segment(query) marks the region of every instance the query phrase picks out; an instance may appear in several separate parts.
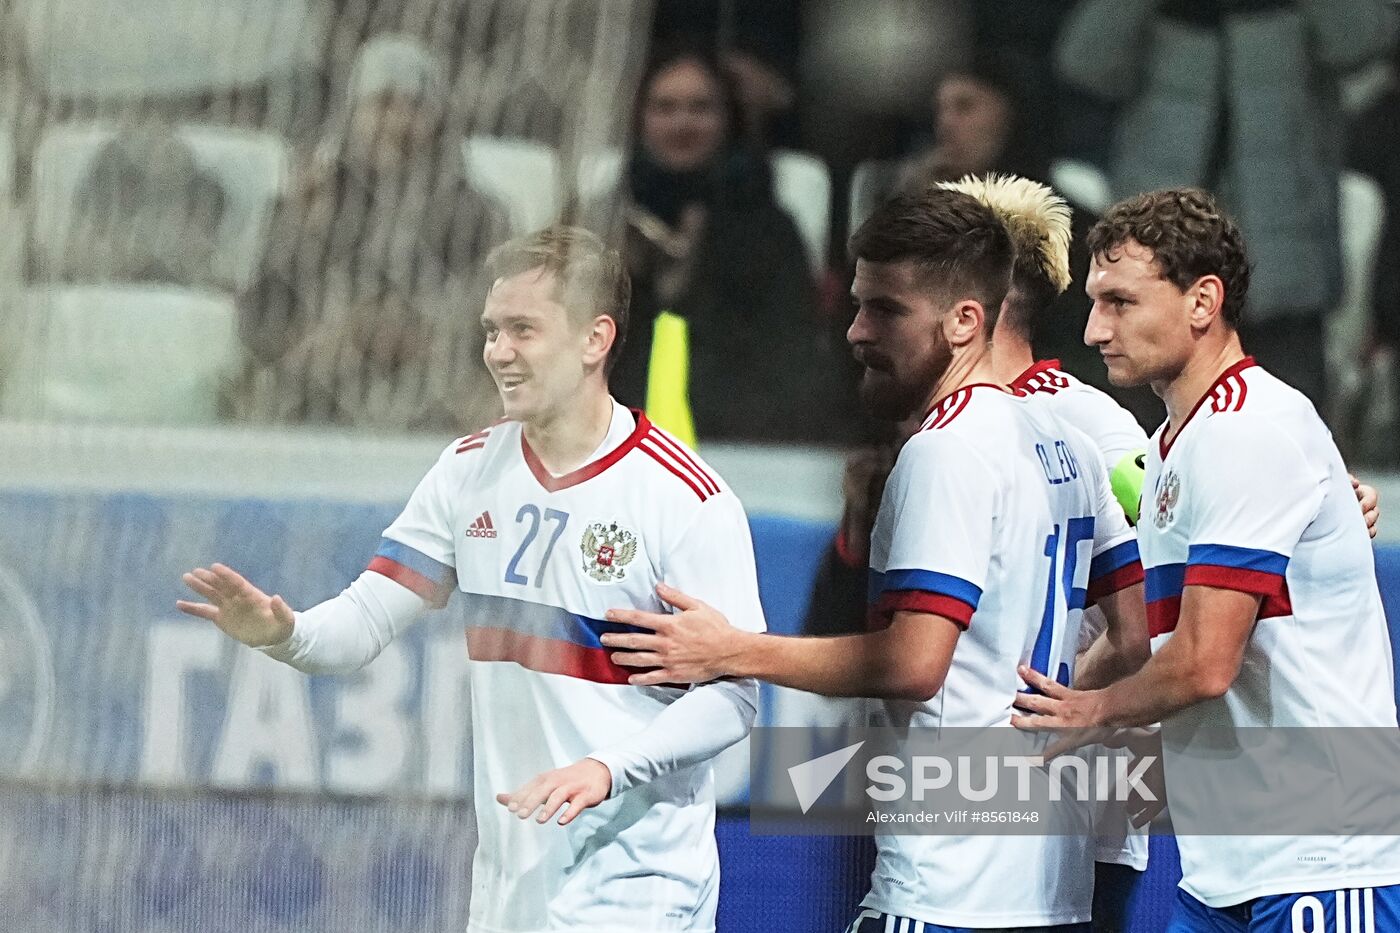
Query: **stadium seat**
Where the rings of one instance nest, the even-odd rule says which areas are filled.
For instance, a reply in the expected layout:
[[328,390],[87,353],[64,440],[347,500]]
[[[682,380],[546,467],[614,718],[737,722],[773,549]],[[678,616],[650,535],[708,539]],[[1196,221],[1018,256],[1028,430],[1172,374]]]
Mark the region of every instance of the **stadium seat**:
[[587,154],[579,162],[574,183],[579,200],[586,205],[600,198],[610,195],[619,182],[623,169],[621,151],[609,148]]
[[[190,146],[200,167],[220,181],[225,193],[226,207],[220,229],[216,271],[231,287],[244,283],[255,270],[271,211],[288,175],[290,156],[286,143],[278,137],[256,131],[192,124],[179,126],[176,133]],[[75,198],[96,156],[119,132],[113,123],[60,124],[46,132],[36,152],[33,171],[33,237],[37,266],[57,259],[68,246],[74,218]]]
[[899,165],[895,160],[883,160],[871,159],[859,163],[853,171],[848,206],[848,231],[853,233],[874,211],[893,188]]
[[0,355],[0,411],[5,417],[32,420],[168,424],[200,424],[216,420],[220,381],[236,367],[240,357],[233,300],[226,295],[168,287],[139,287],[106,285],[35,289],[17,294],[0,312],[8,336]]
[[523,140],[473,135],[462,142],[467,175],[470,181],[485,193],[495,197],[508,208],[514,233],[518,235],[547,226],[558,218],[560,207],[559,161],[554,149],[542,144]]
[[0,225],[11,234],[0,240],[0,290],[7,290],[19,281],[23,254],[24,237],[16,232],[24,229],[25,219],[19,206],[14,199],[15,173],[15,148],[13,138],[7,133],[0,133]]
[[46,0],[20,0],[12,5],[13,26],[22,44],[27,82],[49,98],[126,99],[179,95],[255,85],[312,67],[323,42],[322,6],[302,0],[242,0],[234,5],[217,0],[168,0],[152,3],[127,3],[116,0],[67,0],[60,10]]
[[[829,172],[825,164],[816,156],[791,150],[775,150],[771,157],[775,199],[791,216],[804,243],[814,274],[819,276],[825,267],[830,238],[830,220],[832,185]],[[606,150],[584,158],[579,164],[574,183],[580,199],[585,204],[607,195],[618,182],[622,169],[622,156],[617,150]]]
[[830,239],[831,181],[827,166],[817,156],[789,150],[776,150],[771,157],[776,201],[792,216],[809,254],[809,262],[815,275],[825,268]]
[[1365,343],[1370,319],[1372,287],[1379,243],[1385,218],[1384,195],[1378,183],[1369,177],[1352,171],[1343,171],[1339,184],[1340,242],[1343,266],[1343,290],[1338,306],[1325,318],[1328,377],[1334,389],[1331,415],[1335,416],[1347,411],[1370,386],[1388,393],[1388,380],[1383,383],[1368,371],[1371,362],[1364,358]]
[[1073,204],[1100,214],[1110,206],[1114,200],[1109,182],[1102,170],[1088,162],[1070,159],[1062,159],[1054,161],[1050,168],[1050,184]]

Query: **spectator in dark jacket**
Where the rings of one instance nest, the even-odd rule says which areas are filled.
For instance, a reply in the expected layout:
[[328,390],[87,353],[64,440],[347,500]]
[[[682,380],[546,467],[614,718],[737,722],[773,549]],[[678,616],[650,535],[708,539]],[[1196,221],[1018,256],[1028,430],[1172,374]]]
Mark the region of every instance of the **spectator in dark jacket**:
[[841,437],[830,412],[843,362],[818,317],[816,281],[793,219],[775,202],[766,155],[750,148],[730,80],[711,54],[691,45],[658,52],[645,71],[635,112],[635,146],[627,163],[621,189],[608,203],[591,205],[589,222],[600,226],[603,209],[620,207],[620,237],[635,289],[628,342],[611,381],[615,395],[626,404],[644,405],[651,355],[652,325],[658,313],[668,310],[686,319],[689,332],[689,396],[698,438],[702,441],[730,439],[831,442]]
[[[953,181],[969,174],[1010,173],[1050,185],[1052,126],[1047,102],[1034,84],[1035,71],[1019,56],[982,50],[971,62],[944,73],[933,94],[935,136],[932,146],[889,168],[885,183],[894,191],[913,191],[941,181]],[[1135,415],[1147,431],[1153,430],[1164,417],[1160,402],[1145,388],[1125,390],[1109,385],[1098,352],[1084,346],[1083,335],[1090,306],[1083,290],[1089,262],[1085,238],[1097,217],[1092,210],[1071,200],[1072,216],[1071,262],[1072,284],[1053,301],[1051,312],[1038,320],[1032,339],[1038,359],[1059,359],[1071,372],[1109,393]]]
[[124,128],[98,152],[74,199],[75,228],[66,249],[52,261],[55,279],[77,282],[159,283],[204,288],[223,288],[228,285],[215,270],[219,228],[226,208],[226,195],[219,181],[200,167],[192,150],[168,124],[155,123]]

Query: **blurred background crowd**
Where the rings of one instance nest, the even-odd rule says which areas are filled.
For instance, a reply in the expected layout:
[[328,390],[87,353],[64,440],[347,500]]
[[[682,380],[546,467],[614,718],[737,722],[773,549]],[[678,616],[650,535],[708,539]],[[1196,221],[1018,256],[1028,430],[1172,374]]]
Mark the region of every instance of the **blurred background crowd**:
[[[593,227],[622,247],[635,279],[634,321],[614,387],[621,401],[642,406],[681,353],[688,365],[687,391],[698,440],[845,446],[873,438],[853,404],[853,369],[842,337],[850,316],[845,238],[884,196],[969,172],[1010,171],[1053,184],[1075,208],[1075,281],[1037,337],[1038,353],[1103,386],[1098,354],[1083,347],[1083,234],[1113,199],[1164,185],[1197,184],[1218,192],[1243,226],[1256,265],[1246,342],[1262,363],[1315,399],[1354,461],[1393,467],[1400,310],[1400,85],[1396,5],[1379,0],[532,0],[7,0],[0,81],[0,286],[0,415],[8,419],[150,424],[318,425],[381,433],[467,433],[496,417],[496,395],[480,359],[481,260],[494,244],[559,218]],[[1162,413],[1150,392],[1114,392],[1152,430]]]

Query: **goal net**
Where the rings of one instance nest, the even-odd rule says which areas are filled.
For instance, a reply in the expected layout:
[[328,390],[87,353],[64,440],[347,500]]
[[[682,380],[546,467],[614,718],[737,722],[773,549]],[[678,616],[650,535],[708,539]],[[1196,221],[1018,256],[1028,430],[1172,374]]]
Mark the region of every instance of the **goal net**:
[[11,0],[0,7],[0,218],[0,706],[0,929],[34,931],[463,930],[474,834],[467,800],[471,766],[461,618],[420,626],[353,678],[306,677],[235,646],[213,628],[177,614],[181,571],[220,559],[299,607],[327,598],[363,569],[380,533],[447,440],[495,418],[496,397],[480,361],[481,260],[493,244],[556,220],[570,202],[609,202],[653,11],[645,0]]

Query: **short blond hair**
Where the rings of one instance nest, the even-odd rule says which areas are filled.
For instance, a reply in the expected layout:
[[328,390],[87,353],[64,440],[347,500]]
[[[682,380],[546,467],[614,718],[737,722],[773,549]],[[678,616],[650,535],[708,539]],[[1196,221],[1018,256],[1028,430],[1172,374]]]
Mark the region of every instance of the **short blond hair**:
[[486,259],[487,275],[493,284],[503,278],[536,270],[553,274],[558,286],[557,298],[577,320],[584,321],[600,315],[610,316],[616,326],[616,337],[605,364],[605,372],[611,372],[621,354],[626,339],[631,295],[631,280],[620,254],[594,233],[579,227],[558,224],[511,240],[494,248]]

